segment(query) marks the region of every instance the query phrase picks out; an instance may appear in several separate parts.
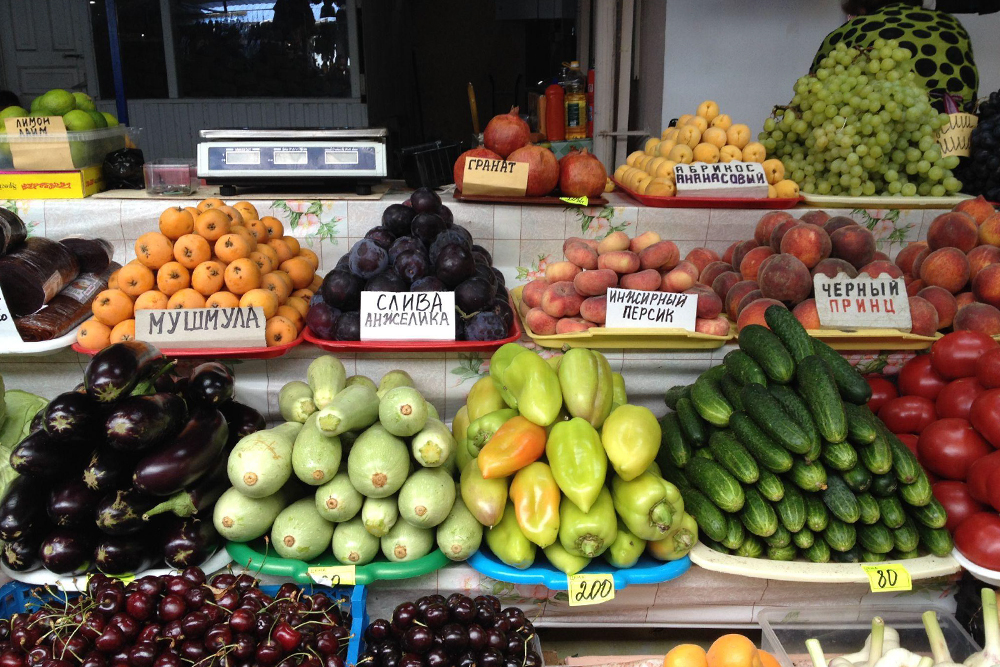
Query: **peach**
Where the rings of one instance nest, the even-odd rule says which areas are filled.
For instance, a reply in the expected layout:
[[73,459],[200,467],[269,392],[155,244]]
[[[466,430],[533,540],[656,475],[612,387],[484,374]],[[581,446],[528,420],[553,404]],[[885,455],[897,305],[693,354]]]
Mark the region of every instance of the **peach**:
[[685,260],[692,262],[698,268],[699,273],[709,264],[720,259],[719,255],[716,251],[703,247],[695,247],[685,256]]
[[522,300],[517,303],[518,312],[522,319],[527,317],[528,312],[532,309]]
[[838,274],[843,273],[847,274],[851,278],[857,277],[858,272],[854,266],[844,260],[836,258],[828,258],[819,262],[813,269],[811,273],[814,276],[822,274],[834,279]]
[[860,269],[859,274],[863,273],[875,278],[884,274],[894,278],[901,278],[903,274],[902,270],[895,264],[887,260],[873,260]]
[[679,250],[675,243],[671,241],[660,241],[645,248],[638,253],[641,269],[650,269],[669,270],[674,268],[680,260]]
[[793,308],[792,313],[804,328],[809,329],[819,329],[821,326],[815,299],[810,298],[803,301],[798,304]]
[[1000,246],[1000,213],[994,213],[987,217],[978,227],[978,239],[981,244],[986,244],[996,246]]
[[911,242],[898,253],[895,260],[896,265],[901,269],[903,273],[913,275],[913,264],[914,260],[920,252],[928,247],[926,242]]
[[741,275],[734,271],[728,271],[716,277],[711,286],[714,291],[723,299],[724,299],[731,288],[736,284],[742,280]]
[[777,300],[794,305],[809,297],[813,288],[812,277],[806,265],[794,255],[788,254],[774,255],[758,272],[758,281],[762,295],[766,298]]
[[610,287],[618,287],[618,275],[613,271],[609,269],[600,269],[592,271],[585,271],[577,275],[573,280],[574,287],[579,294],[586,297],[593,296],[604,295]]
[[600,296],[593,296],[586,299],[582,303],[580,309],[580,313],[583,318],[591,322],[599,324],[604,324],[606,320],[606,309],[607,299],[605,295]]
[[976,302],[975,295],[971,292],[963,292],[956,295],[956,305],[958,310],[960,310],[965,306]]
[[780,252],[794,255],[810,270],[823,260],[829,257],[832,251],[832,243],[828,234],[818,225],[807,223],[800,223],[789,229],[781,239],[779,246]]
[[556,324],[556,334],[563,334],[572,333],[586,331],[596,325],[581,318],[572,318],[566,317],[558,320]]
[[799,219],[806,223],[822,227],[830,218],[829,214],[822,210],[814,210],[806,212]]
[[721,261],[715,261],[702,268],[698,281],[704,285],[711,286],[717,276],[725,272],[733,271],[733,267],[729,263]]
[[740,272],[744,280],[756,280],[758,273],[760,264],[768,257],[775,253],[769,246],[761,246],[753,249],[744,256],[739,266]]
[[920,291],[924,289],[928,285],[925,281],[921,279],[915,279],[910,282],[906,284],[906,290],[908,296],[914,296],[918,295]]
[[668,272],[661,272],[662,279],[660,289],[661,291],[681,293],[690,288],[696,283],[697,279],[698,271],[694,264],[685,260],[681,262],[673,269]]
[[867,228],[857,225],[841,227],[831,234],[832,248],[832,256],[848,261],[857,269],[871,262],[876,249],[874,236]]
[[712,290],[703,286],[697,286],[685,291],[685,294],[692,294],[698,296],[697,307],[697,317],[704,319],[713,319],[721,314],[722,308],[722,299]]
[[956,297],[942,287],[934,286],[928,286],[920,290],[916,295],[931,303],[934,307],[938,315],[938,328],[943,329],[951,326],[958,308]]
[[625,251],[612,251],[598,256],[598,269],[610,269],[620,274],[633,273],[640,269],[640,260],[638,255],[627,250]]
[[547,289],[549,282],[543,278],[534,280],[525,285],[522,292],[522,301],[530,308],[540,307],[543,293]]
[[832,236],[833,233],[839,229],[849,226],[858,226],[858,223],[849,217],[845,216],[833,216],[826,221],[823,225],[825,231]]
[[544,312],[554,318],[569,317],[574,317],[578,315],[583,298],[576,290],[571,281],[565,281],[552,284],[543,292],[541,307]]
[[790,218],[774,228],[773,230],[768,244],[775,253],[780,252],[781,241],[787,232],[794,227],[802,223],[798,220],[794,218]]
[[695,331],[707,335],[724,336],[728,335],[730,330],[731,325],[729,321],[726,317],[720,315],[712,319],[696,318]]
[[961,290],[968,282],[970,274],[970,266],[967,256],[960,250],[951,246],[932,251],[920,265],[920,278],[930,285],[935,285],[943,287],[954,294]]
[[629,289],[643,291],[657,291],[661,285],[661,277],[659,272],[654,269],[646,269],[633,274],[629,274],[621,276],[620,286],[625,289]]
[[761,290],[757,289],[748,293],[741,298],[736,308],[737,320],[741,312],[752,303],[753,303],[764,298]]
[[973,280],[982,269],[991,264],[1000,262],[1000,248],[989,245],[982,245],[975,248],[967,254],[970,265],[970,278]]
[[735,241],[727,247],[722,256],[722,261],[732,264],[733,254],[735,249],[742,241]]
[[915,256],[912,261],[910,274],[915,277],[919,277],[920,272],[920,268],[923,262],[930,253],[931,252],[929,248],[925,247],[919,252]]
[[540,308],[531,308],[525,318],[525,324],[531,332],[537,335],[552,335],[556,333],[557,319],[547,314]]
[[[588,241],[590,240],[580,237],[568,237],[564,242],[562,248],[564,253],[569,246],[575,243],[578,243],[590,247]],[[596,247],[592,248],[596,251]]]
[[582,269],[596,269],[598,265],[598,253],[586,244],[578,242],[574,242],[564,247],[564,254],[566,259]]
[[545,279],[551,284],[558,282],[571,281],[581,272],[581,268],[572,262],[566,261],[559,261],[547,265],[545,271]]
[[631,241],[626,233],[622,231],[616,231],[609,234],[598,242],[597,250],[599,254],[604,254],[612,252],[628,250],[630,245]]
[[753,324],[758,324],[765,327],[768,327],[764,317],[765,310],[774,305],[786,307],[779,302],[772,299],[762,299],[757,300],[750,304],[741,312],[737,321],[737,330],[739,331],[748,325]]
[[661,237],[655,232],[651,231],[647,231],[631,239],[628,249],[630,251],[638,254],[644,249],[652,245],[661,241]]
[[728,291],[724,298],[724,306],[726,313],[732,321],[736,321],[738,314],[738,307],[740,302],[745,295],[759,289],[758,282],[751,280],[745,280],[737,283]]
[[980,231],[974,218],[964,213],[949,212],[937,216],[932,222],[926,234],[928,245],[932,251],[946,247],[954,247],[959,249],[963,252],[968,252],[978,244]]
[[739,243],[734,249],[731,259],[731,263],[735,269],[738,269],[743,259],[750,251],[759,246],[755,240],[751,239]]
[[954,330],[964,330],[977,331],[992,336],[1000,334],[1000,310],[991,305],[983,303],[973,303],[959,308],[953,323]]
[[887,253],[880,251],[876,251],[873,256],[873,261],[879,260],[884,261],[892,261]]
[[991,264],[981,270],[977,276],[972,282],[972,291],[978,301],[989,304],[996,307],[1000,306],[1000,264]]
[[754,234],[754,239],[759,247],[769,244],[771,234],[775,227],[792,218],[791,214],[785,211],[772,211],[765,214],[757,223]]
[[953,211],[967,214],[975,220],[978,225],[982,224],[984,220],[995,212],[993,205],[988,202],[982,195],[972,199],[966,200],[961,202],[953,208]]
[[912,324],[911,329],[912,334],[924,336],[933,336],[938,329],[939,320],[937,311],[931,302],[919,296],[909,296],[909,304]]

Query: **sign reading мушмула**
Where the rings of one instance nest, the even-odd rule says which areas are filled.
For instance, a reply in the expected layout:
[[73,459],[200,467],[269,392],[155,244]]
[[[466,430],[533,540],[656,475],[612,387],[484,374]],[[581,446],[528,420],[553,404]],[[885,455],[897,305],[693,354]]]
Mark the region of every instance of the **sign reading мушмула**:
[[365,341],[396,340],[422,340],[455,341],[455,292],[379,292],[363,291],[361,295],[360,324],[360,340]]
[[605,328],[683,329],[690,331],[695,331],[697,308],[697,295],[612,288],[607,293]]
[[852,279],[844,272],[832,278],[820,273],[813,277],[816,306],[821,327],[843,329],[870,328],[890,328],[910,332],[912,325],[909,300],[903,279],[884,275],[874,278],[864,274]]
[[136,340],[151,343],[164,348],[204,348],[223,349],[264,347],[266,322],[262,307],[237,307],[231,308],[156,309],[136,311]]
[[721,198],[766,198],[768,194],[768,184],[763,167],[759,162],[733,162],[711,164],[700,162],[674,165],[674,170],[676,189],[676,196],[710,197]]

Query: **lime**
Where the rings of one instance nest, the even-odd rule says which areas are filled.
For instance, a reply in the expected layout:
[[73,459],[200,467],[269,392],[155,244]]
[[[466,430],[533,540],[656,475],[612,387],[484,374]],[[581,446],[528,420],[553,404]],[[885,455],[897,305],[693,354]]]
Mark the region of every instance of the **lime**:
[[101,112],[105,119],[107,123],[107,127],[118,127],[119,123],[118,119],[114,115],[107,112]]
[[75,100],[73,94],[65,90],[59,89],[53,89],[42,95],[38,103],[39,110],[44,111],[51,115],[62,116],[75,109]]
[[71,110],[63,116],[63,120],[66,126],[67,130],[74,132],[86,131],[96,129],[96,125],[94,120],[86,111],[76,110]]
[[0,111],[0,120],[7,118],[20,117],[24,117],[28,116],[28,111],[19,106],[11,106]]
[[75,103],[76,109],[87,111],[94,111],[96,108],[93,99],[88,94],[79,92],[72,93]]
[[104,116],[101,112],[95,110],[85,111],[91,118],[94,122],[97,129],[102,129],[108,127],[108,123]]

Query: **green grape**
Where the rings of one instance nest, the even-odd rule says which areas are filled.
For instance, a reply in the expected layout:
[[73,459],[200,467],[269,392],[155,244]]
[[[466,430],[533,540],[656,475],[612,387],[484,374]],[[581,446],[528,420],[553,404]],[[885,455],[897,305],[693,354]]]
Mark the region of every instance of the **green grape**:
[[957,168],[959,164],[959,158],[956,156],[949,156],[943,158],[943,165],[945,169],[951,170]]
[[891,183],[899,180],[899,176],[898,172],[894,169],[889,169],[885,174],[885,180]]
[[899,194],[902,188],[902,184],[898,181],[893,181],[888,184],[887,189],[889,193],[894,194]]
[[918,173],[924,174],[928,173],[931,167],[931,162],[922,159],[917,162],[917,169]]
[[764,132],[772,132],[775,128],[775,122],[773,118],[767,118],[764,123]]
[[917,186],[912,183],[907,183],[902,186],[901,193],[904,196],[912,196],[916,195],[917,191]]
[[875,194],[876,190],[875,182],[870,181],[865,181],[862,185],[862,194],[866,196],[871,196]]
[[926,196],[930,194],[931,190],[931,186],[928,182],[923,182],[917,185],[917,191],[918,195],[922,196]]
[[944,177],[945,170],[941,167],[937,166],[932,166],[927,172],[927,176],[929,180],[937,182],[937,181],[941,181]]
[[941,197],[946,195],[947,191],[945,187],[941,184],[936,184],[931,186],[930,195],[936,197]]
[[961,184],[959,180],[953,176],[949,176],[943,180],[943,185],[947,192],[952,193],[957,192],[961,189]]

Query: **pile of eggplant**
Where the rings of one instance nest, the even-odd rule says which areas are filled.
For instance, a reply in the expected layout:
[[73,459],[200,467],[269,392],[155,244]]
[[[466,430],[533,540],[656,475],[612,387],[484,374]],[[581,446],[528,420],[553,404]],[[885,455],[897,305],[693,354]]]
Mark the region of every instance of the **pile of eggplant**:
[[226,467],[229,451],[241,437],[264,428],[265,420],[259,412],[234,400],[234,380],[228,369],[218,362],[203,363],[182,377],[153,345],[132,341],[111,345],[94,356],[85,371],[84,381],[72,391],[56,396],[34,420],[29,434],[11,451],[10,465],[18,474],[0,500],[0,561],[12,571],[27,571],[41,566],[58,575],[76,575],[95,569],[110,575],[134,573],[153,567],[183,568],[203,564],[223,543],[213,527],[212,512],[215,501],[228,486]]

